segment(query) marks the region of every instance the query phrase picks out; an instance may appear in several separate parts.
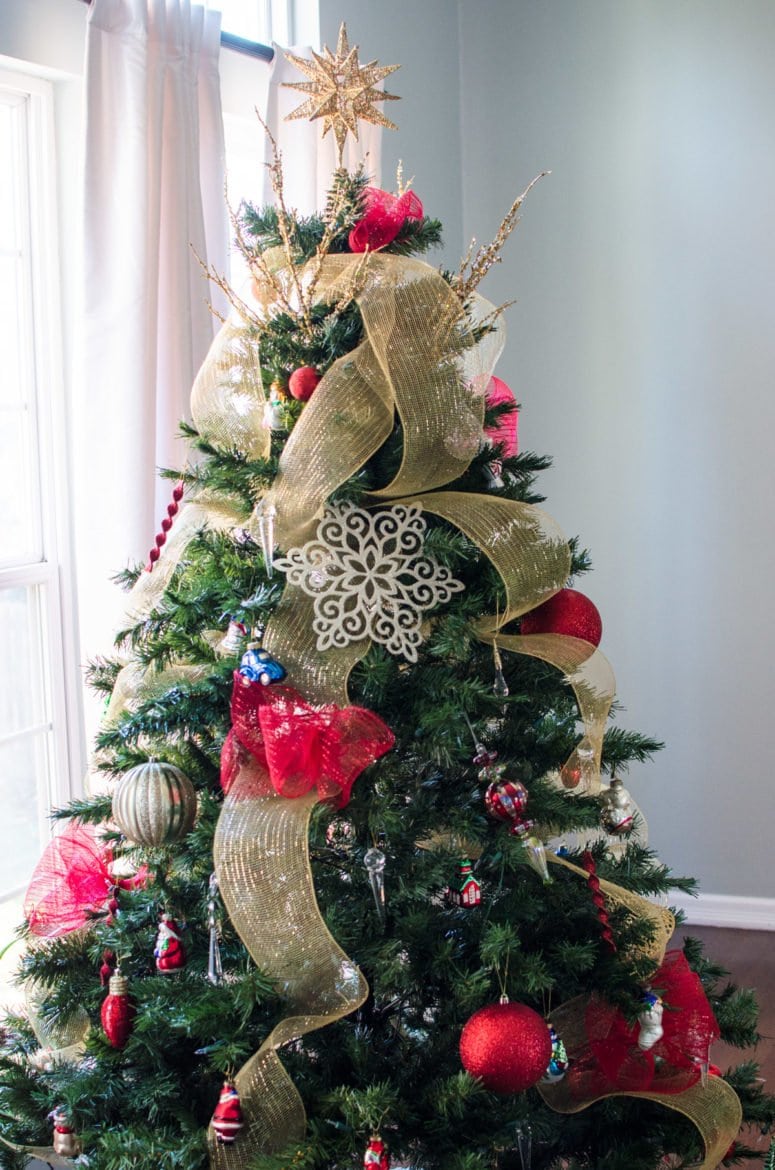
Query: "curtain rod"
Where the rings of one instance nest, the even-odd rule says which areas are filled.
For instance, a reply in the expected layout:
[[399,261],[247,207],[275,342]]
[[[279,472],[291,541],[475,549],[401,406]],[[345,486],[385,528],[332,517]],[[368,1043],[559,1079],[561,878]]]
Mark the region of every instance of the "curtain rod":
[[[221,46],[229,49],[268,61],[273,61],[274,53],[272,47],[258,42],[251,41],[228,32],[222,32],[220,38]],[[86,4],[90,4],[93,0],[83,0]]]

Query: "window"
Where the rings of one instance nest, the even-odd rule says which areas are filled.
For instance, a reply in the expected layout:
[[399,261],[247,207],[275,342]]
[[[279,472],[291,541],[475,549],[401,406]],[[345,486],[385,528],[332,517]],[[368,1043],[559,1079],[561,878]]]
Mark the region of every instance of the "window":
[[317,0],[222,0],[222,31],[256,43],[269,45],[274,41],[283,45],[308,43],[316,47],[319,42]]
[[68,640],[61,601],[66,479],[62,462],[65,417],[62,388],[54,170],[52,86],[39,78],[0,70],[0,269],[0,350],[3,366],[0,384],[0,797],[0,945],[8,941],[20,914],[20,900],[34,865],[50,834],[49,807],[68,799],[80,747],[78,733],[68,738],[68,726],[80,726],[76,672],[71,670],[71,687],[66,687],[65,646]]

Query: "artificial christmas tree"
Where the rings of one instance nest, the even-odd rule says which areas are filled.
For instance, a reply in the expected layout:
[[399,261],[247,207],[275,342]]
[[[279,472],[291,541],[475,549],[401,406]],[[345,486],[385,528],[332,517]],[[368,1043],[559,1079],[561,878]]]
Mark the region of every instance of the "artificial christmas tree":
[[[7,1020],[0,1063],[5,1166],[23,1166],[28,1148],[61,1165],[63,1143],[95,1170],[270,1170],[386,1164],[463,1170],[491,1167],[650,1170],[662,1165],[717,1165],[736,1136],[742,1116],[766,1126],[775,1115],[749,1064],[720,1078],[709,1070],[709,1046],[717,1034],[745,1046],[756,1037],[752,998],[729,987],[696,945],[668,951],[674,916],[650,899],[692,883],[670,875],[647,850],[637,810],[623,823],[621,790],[609,795],[599,780],[659,747],[647,737],[605,726],[614,695],[612,671],[594,641],[551,626],[526,634],[519,621],[565,589],[589,561],[539,507],[533,479],[547,461],[516,449],[513,396],[491,374],[504,340],[501,313],[476,292],[517,221],[519,197],[494,240],[452,276],[417,259],[440,235],[412,192],[373,192],[362,173],[336,172],[325,212],[304,220],[285,209],[280,159],[274,161],[276,208],[242,208],[235,227],[254,279],[215,343],[192,391],[191,460],[146,565],[124,573],[129,602],[115,657],[93,664],[92,683],[110,697],[93,765],[111,779],[116,795],[85,797],[57,814],[75,823],[49,849],[27,899],[29,1015]],[[375,86],[390,70],[360,65],[343,32],[338,47],[304,63],[305,114],[322,117],[339,142],[387,96]],[[46,1117],[60,1118],[53,1147]]]

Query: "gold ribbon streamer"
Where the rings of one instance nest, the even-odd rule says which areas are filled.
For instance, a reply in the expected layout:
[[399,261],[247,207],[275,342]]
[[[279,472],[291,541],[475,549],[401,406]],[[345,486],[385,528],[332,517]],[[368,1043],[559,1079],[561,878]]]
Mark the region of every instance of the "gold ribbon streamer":
[[219,887],[231,920],[256,964],[274,979],[289,1011],[235,1078],[247,1127],[234,1147],[217,1143],[211,1133],[211,1166],[220,1170],[244,1170],[252,1151],[276,1152],[287,1144],[304,1138],[305,1114],[301,1098],[276,1055],[276,1048],[353,1012],[365,1001],[369,990],[364,977],[330,935],[318,908],[308,854],[308,823],[317,798],[315,792],[293,801],[271,793],[267,772],[253,759],[242,767],[227,797],[215,832],[214,850]]
[[191,412],[194,425],[204,438],[226,451],[236,450],[253,460],[266,457],[270,452],[271,433],[264,423],[263,412],[266,399],[262,383],[257,332],[246,326],[236,312],[232,312],[215,337],[193,384],[191,395]]
[[[372,494],[380,500],[429,490],[454,480],[463,474],[481,445],[485,387],[503,343],[504,329],[499,320],[490,321],[482,339],[475,341],[457,297],[438,272],[418,260],[372,255],[369,260],[366,284],[354,297],[362,316],[366,336],[359,346],[332,366],[317,387],[283,450],[275,483],[264,498],[277,508],[276,532],[278,544],[284,549],[307,540],[325,501],[335,489],[356,473],[389,437],[397,411],[403,427],[403,461],[392,483]],[[335,300],[347,290],[362,259],[334,255],[323,262],[318,297]],[[479,298],[474,309],[479,321],[489,317],[495,310]]]

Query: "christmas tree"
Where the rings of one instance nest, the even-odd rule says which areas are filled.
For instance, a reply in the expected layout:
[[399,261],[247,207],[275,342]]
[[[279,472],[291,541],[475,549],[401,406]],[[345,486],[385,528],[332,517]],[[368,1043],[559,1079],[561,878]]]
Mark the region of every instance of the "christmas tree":
[[[223,326],[192,391],[191,459],[180,477],[148,562],[124,573],[128,614],[113,656],[92,664],[91,683],[109,699],[93,762],[110,788],[56,811],[65,828],[46,850],[27,893],[22,974],[29,1011],[6,1019],[1,1053],[2,1165],[22,1167],[32,1150],[54,1165],[87,1164],[95,1170],[263,1170],[396,1165],[463,1170],[491,1167],[644,1170],[758,1156],[737,1137],[742,1120],[766,1128],[775,1114],[750,1062],[723,1073],[709,1062],[716,1036],[745,1048],[756,1040],[756,1007],[693,942],[671,949],[670,889],[690,890],[646,848],[644,822],[618,776],[630,761],[647,759],[660,744],[608,723],[615,691],[595,605],[572,586],[590,558],[540,507],[535,480],[548,461],[517,449],[514,395],[492,373],[503,342],[502,313],[477,291],[516,223],[523,196],[515,201],[492,244],[469,255],[458,273],[440,272],[419,258],[441,235],[411,189],[388,195],[339,167],[323,213],[303,219],[285,207],[281,160],[274,156],[275,207],[239,209],[234,228],[254,281]],[[340,147],[362,119],[390,124],[377,108],[389,68],[361,64],[342,31],[337,49],[304,62],[300,116],[320,117]]]

